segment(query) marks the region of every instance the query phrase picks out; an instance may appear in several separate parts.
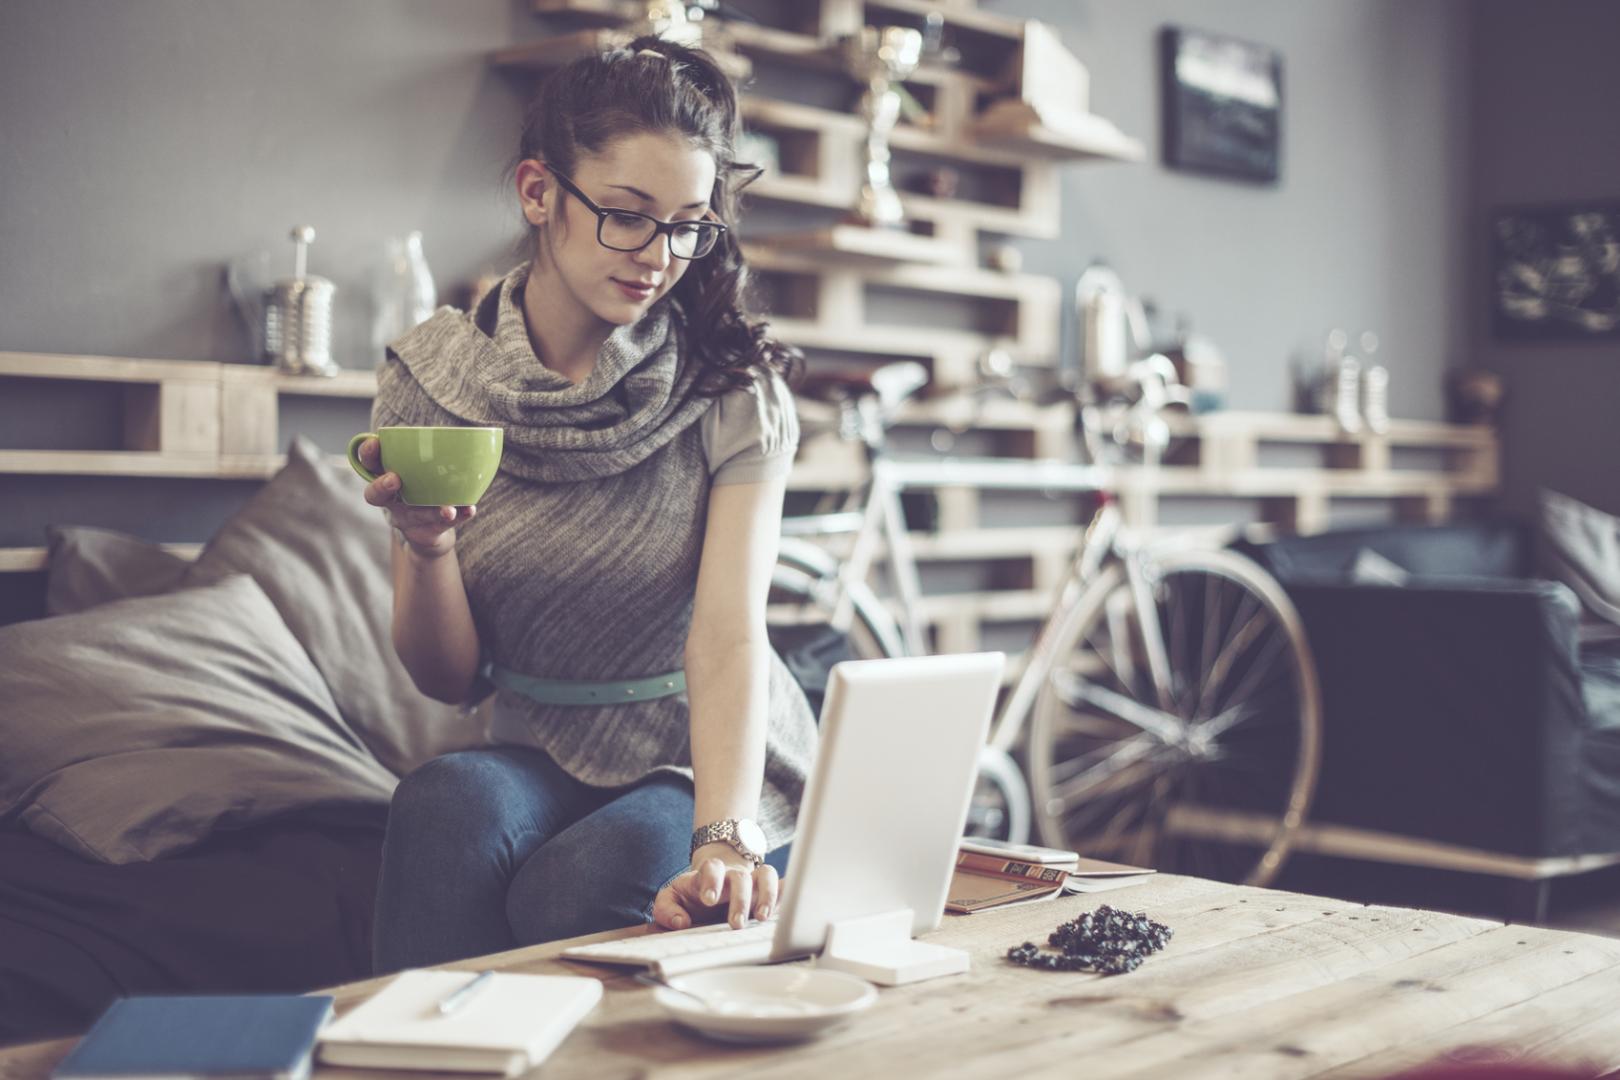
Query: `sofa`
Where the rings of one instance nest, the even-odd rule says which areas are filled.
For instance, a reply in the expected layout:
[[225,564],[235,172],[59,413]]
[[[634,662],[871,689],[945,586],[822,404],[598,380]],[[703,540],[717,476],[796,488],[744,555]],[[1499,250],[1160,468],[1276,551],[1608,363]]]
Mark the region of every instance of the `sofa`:
[[371,912],[388,803],[398,778],[432,756],[486,742],[482,713],[429,700],[417,691],[391,648],[390,534],[380,513],[360,500],[358,479],[307,440],[298,439],[285,466],[189,560],[133,536],[93,528],[52,527],[43,590],[12,589],[12,598],[36,596],[39,616],[0,626],[0,926],[0,1044],[82,1031],[115,996],[140,992],[302,991],[370,975]]
[[1325,703],[1322,762],[1306,851],[1492,873],[1528,883],[1529,918],[1545,914],[1546,885],[1553,877],[1595,867],[1620,850],[1620,629],[1581,603],[1585,582],[1572,576],[1557,532],[1507,520],[1443,525],[1388,525],[1241,545],[1280,580],[1300,612],[1318,669]]

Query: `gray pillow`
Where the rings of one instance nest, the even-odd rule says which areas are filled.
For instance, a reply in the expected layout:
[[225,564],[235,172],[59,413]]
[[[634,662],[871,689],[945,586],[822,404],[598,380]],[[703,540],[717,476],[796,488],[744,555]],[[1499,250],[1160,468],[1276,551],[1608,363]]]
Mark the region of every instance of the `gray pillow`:
[[1371,548],[1364,547],[1359,549],[1349,571],[1350,580],[1357,584],[1400,586],[1407,584],[1410,575],[1405,569]]
[[88,526],[48,526],[48,555],[46,615],[72,614],[116,599],[164,593],[178,586],[191,563],[146,540],[115,531]]
[[87,857],[109,863],[143,862],[181,851],[218,829],[241,828],[294,810],[388,804],[395,781],[344,724],[321,677],[254,580],[234,575],[214,585],[109,603],[85,612],[0,627],[0,702],[0,820],[18,820],[29,829]]
[[390,563],[392,536],[380,511],[364,503],[361,482],[346,465],[331,463],[311,441],[300,436],[290,447],[287,465],[214,535],[186,575],[186,584],[215,580],[229,573],[249,573],[258,581],[328,684],[341,715],[384,765],[401,776],[433,756],[487,743],[485,719],[419,693],[393,648],[391,632],[393,590]]
[[1560,493],[1544,490],[1540,494],[1541,525],[1544,571],[1573,590],[1590,613],[1608,622],[1620,624],[1620,519]]

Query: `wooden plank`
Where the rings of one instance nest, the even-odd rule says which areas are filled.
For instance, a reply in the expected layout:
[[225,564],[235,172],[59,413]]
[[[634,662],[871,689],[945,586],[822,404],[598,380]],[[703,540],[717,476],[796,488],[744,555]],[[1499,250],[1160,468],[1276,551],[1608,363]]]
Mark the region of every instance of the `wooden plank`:
[[531,10],[538,15],[560,15],[564,14],[613,22],[630,20],[645,12],[645,5],[633,0],[531,0]]
[[1563,1068],[1592,1077],[1620,1070],[1620,1002],[1620,971],[1620,967],[1596,973],[1508,1007],[1321,1074],[1326,1079],[1389,1077],[1432,1062],[1489,1064],[1499,1068],[1514,1064],[1544,1069]]
[[1071,117],[1062,129],[1042,124],[1040,117],[1024,102],[1008,99],[994,103],[965,127],[966,135],[984,148],[1059,161],[1113,161],[1133,163],[1146,161],[1146,149],[1141,141],[1126,134],[1110,121],[1092,114],[1081,114]]
[[768,243],[781,250],[809,252],[828,257],[895,263],[912,261],[942,265],[965,264],[965,254],[955,247],[927,236],[896,230],[840,224],[801,232],[768,233]]
[[[24,548],[0,548],[0,573],[16,572],[21,573],[44,571],[48,565],[48,547],[26,547]],[[163,549],[182,558],[195,559],[202,549],[202,544],[162,544]]]
[[1126,467],[1118,470],[1122,484],[1138,483],[1154,485],[1161,493],[1242,496],[1247,497],[1292,496],[1314,491],[1332,497],[1385,497],[1426,495],[1432,492],[1463,492],[1487,490],[1476,477],[1423,470],[1394,470],[1380,473],[1324,469],[1258,467],[1213,477],[1196,467],[1161,467],[1155,474],[1140,467]]
[[[1057,279],[1041,275],[1008,273],[977,267],[942,267],[924,264],[864,264],[837,268],[841,272],[854,273],[866,282],[904,290],[975,298],[1020,301],[1034,299],[1042,303],[1062,303],[1062,285]],[[743,245],[743,254],[750,266],[757,269],[810,274],[828,272],[828,264],[811,253],[775,246],[767,235]]]
[[[107,476],[241,480],[270,478],[285,465],[285,456],[277,454],[197,455],[164,454],[135,451],[61,451],[9,450],[0,452],[0,475]],[[345,457],[335,455],[330,459],[335,463],[347,461]]]
[[282,396],[332,397],[366,399],[374,397],[377,391],[377,377],[374,370],[346,369],[331,377],[299,376],[276,374],[272,381],[275,391]]
[[124,440],[126,449],[171,454],[211,454],[216,452],[220,442],[220,385],[218,381],[167,379],[157,384],[129,384],[124,387]]
[[1167,418],[1174,434],[1194,436],[1205,433],[1244,436],[1264,441],[1333,443],[1382,438],[1395,445],[1476,447],[1494,445],[1496,439],[1494,430],[1485,425],[1458,425],[1434,421],[1392,420],[1388,431],[1382,435],[1345,436],[1328,416],[1234,410]]
[[[1052,526],[1023,528],[972,528],[935,532],[912,531],[909,535],[913,555],[919,562],[946,561],[1004,560],[1024,558],[1056,559],[1065,567],[1081,536],[1080,527]],[[847,557],[853,545],[853,537],[847,534],[827,537],[806,537],[812,542],[841,557]],[[886,552],[886,547],[880,543],[877,549],[880,560]]]
[[224,455],[267,455],[276,453],[280,448],[279,399],[275,377],[243,374],[228,374],[223,383],[220,404],[221,414],[219,452]]
[[[1509,926],[1494,928],[1378,969],[1244,1009],[1241,1026],[1223,1017],[1192,1020],[1165,1031],[1098,1050],[1087,1059],[1089,1076],[1183,1076],[1251,1078],[1310,1076],[1402,1045],[1406,1040],[1475,1020],[1620,963],[1620,942],[1530,928]],[[1068,1038],[1044,1049],[1069,1053]],[[1578,949],[1565,939],[1581,937]]]
[[0,377],[40,378],[76,381],[105,381],[125,383],[159,383],[169,379],[204,380],[216,378],[223,365],[210,361],[185,361],[64,354],[0,352]]
[[217,456],[210,454],[175,455],[136,451],[13,450],[0,451],[0,475],[55,475],[213,478],[220,476]]
[[945,7],[930,0],[864,0],[869,22],[877,23],[874,14],[886,12],[902,14],[920,18],[936,12],[944,16],[946,25],[1014,43],[1022,42],[1023,20],[969,7]]
[[48,549],[43,547],[28,547],[24,548],[8,548],[0,549],[0,573],[19,572],[35,572],[45,569],[48,563]]
[[[615,26],[588,28],[568,33],[556,34],[531,42],[494,51],[488,56],[492,66],[514,70],[539,72],[563,65],[581,57],[624,47],[636,36],[625,28]],[[735,80],[746,80],[752,72],[752,64],[748,59],[726,48],[717,34],[712,40],[705,38],[704,45],[725,73]]]
[[783,341],[803,347],[877,356],[928,359],[945,352],[961,352],[976,353],[992,347],[1006,348],[1017,353],[1016,342],[1009,338],[988,336],[953,330],[874,325],[848,327],[826,326],[803,320],[773,318],[770,322],[772,333]]
[[1049,613],[1055,598],[1043,590],[1007,590],[928,595],[922,597],[919,604],[919,616],[926,622],[942,621],[960,617],[968,617],[983,621],[1004,621],[1009,622],[1041,618]]
[[[854,195],[847,184],[836,184],[823,179],[788,175],[765,174],[749,185],[743,192],[744,204],[753,199],[823,209],[847,210],[854,205]],[[751,233],[745,220],[742,226],[745,237],[765,240]]]
[[[1620,864],[1620,852],[1541,858],[1515,855],[1398,834],[1339,825],[1329,822],[1309,821],[1302,826],[1295,843],[1296,850],[1337,857],[1435,868],[1531,881],[1577,874]],[[1204,821],[1213,834],[1216,822]]]
[[[738,21],[729,21],[722,26],[717,36],[733,49],[749,57],[779,61],[818,71],[844,74],[847,68],[832,43],[811,35]],[[934,86],[953,81],[964,81],[976,89],[988,92],[1000,88],[997,80],[930,63],[921,66],[906,78],[907,83]]]

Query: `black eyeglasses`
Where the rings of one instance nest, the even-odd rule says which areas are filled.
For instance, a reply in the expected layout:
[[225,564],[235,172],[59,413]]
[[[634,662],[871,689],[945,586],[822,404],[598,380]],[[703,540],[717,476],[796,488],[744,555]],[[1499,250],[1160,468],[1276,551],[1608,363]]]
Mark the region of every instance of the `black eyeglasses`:
[[587,196],[566,176],[552,168],[551,173],[562,187],[581,201],[584,206],[597,217],[597,240],[603,247],[622,252],[639,252],[661,234],[669,234],[671,256],[689,260],[704,257],[713,250],[727,226],[715,221],[661,221],[649,215],[626,209],[599,206]]

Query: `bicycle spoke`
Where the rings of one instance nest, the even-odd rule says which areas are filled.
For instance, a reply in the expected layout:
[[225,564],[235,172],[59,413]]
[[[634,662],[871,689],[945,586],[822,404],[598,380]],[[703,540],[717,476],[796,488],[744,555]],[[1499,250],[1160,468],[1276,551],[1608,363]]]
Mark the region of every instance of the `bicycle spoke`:
[[[1149,734],[1139,732],[1126,738],[1105,739],[1102,743],[1056,763],[1048,771],[1052,779],[1061,783],[1108,762],[1123,754],[1133,760],[1146,748],[1150,748],[1157,742]],[[1095,742],[1094,738],[1085,742]]]
[[1180,719],[1137,700],[1097,684],[1081,680],[1077,690],[1085,704],[1116,717],[1152,734],[1167,743],[1180,741],[1185,726]]
[[1151,775],[1150,758],[1158,743],[1143,736],[1139,742],[1134,740],[1115,748],[1106,760],[1089,770],[1053,787],[1050,799],[1065,807],[1076,803],[1081,796],[1089,794],[1102,794],[1143,781]]
[[[1169,579],[1161,584],[1164,590],[1168,625],[1164,630],[1170,653],[1170,673],[1173,711],[1179,716],[1186,720],[1185,698],[1187,694],[1185,663],[1187,623],[1185,606],[1180,600],[1180,591]],[[1179,688],[1175,685],[1179,678],[1181,684]]]
[[1274,677],[1276,672],[1292,672],[1288,665],[1273,666],[1273,662],[1287,645],[1287,639],[1280,632],[1277,626],[1273,624],[1272,633],[1252,663],[1238,689],[1212,703],[1212,707],[1219,708],[1230,702],[1242,702],[1267,679]]
[[1257,710],[1243,705],[1238,705],[1227,709],[1220,714],[1198,724],[1197,731],[1208,738],[1215,738],[1248,719],[1257,714]]
[[1203,612],[1204,618],[1204,627],[1202,657],[1197,685],[1201,688],[1207,683],[1220,639],[1218,631],[1220,624],[1219,610],[1220,606],[1220,583],[1215,575],[1207,575],[1206,580]]
[[1085,645],[1089,646],[1090,654],[1096,656],[1113,676],[1116,683],[1126,690],[1132,689],[1132,683],[1121,671],[1112,655],[1114,646],[1111,633],[1109,642],[1100,645],[1094,638],[1096,630],[1107,623],[1106,618],[1099,618],[1093,626],[1088,629],[1084,637]]
[[1269,615],[1251,595],[1245,600],[1255,608],[1241,623],[1239,631],[1227,638],[1213,667],[1206,677],[1201,690],[1197,707],[1193,715],[1195,719],[1205,714],[1207,710],[1213,707],[1216,693],[1224,683],[1232,667],[1257,635],[1262,632]]

